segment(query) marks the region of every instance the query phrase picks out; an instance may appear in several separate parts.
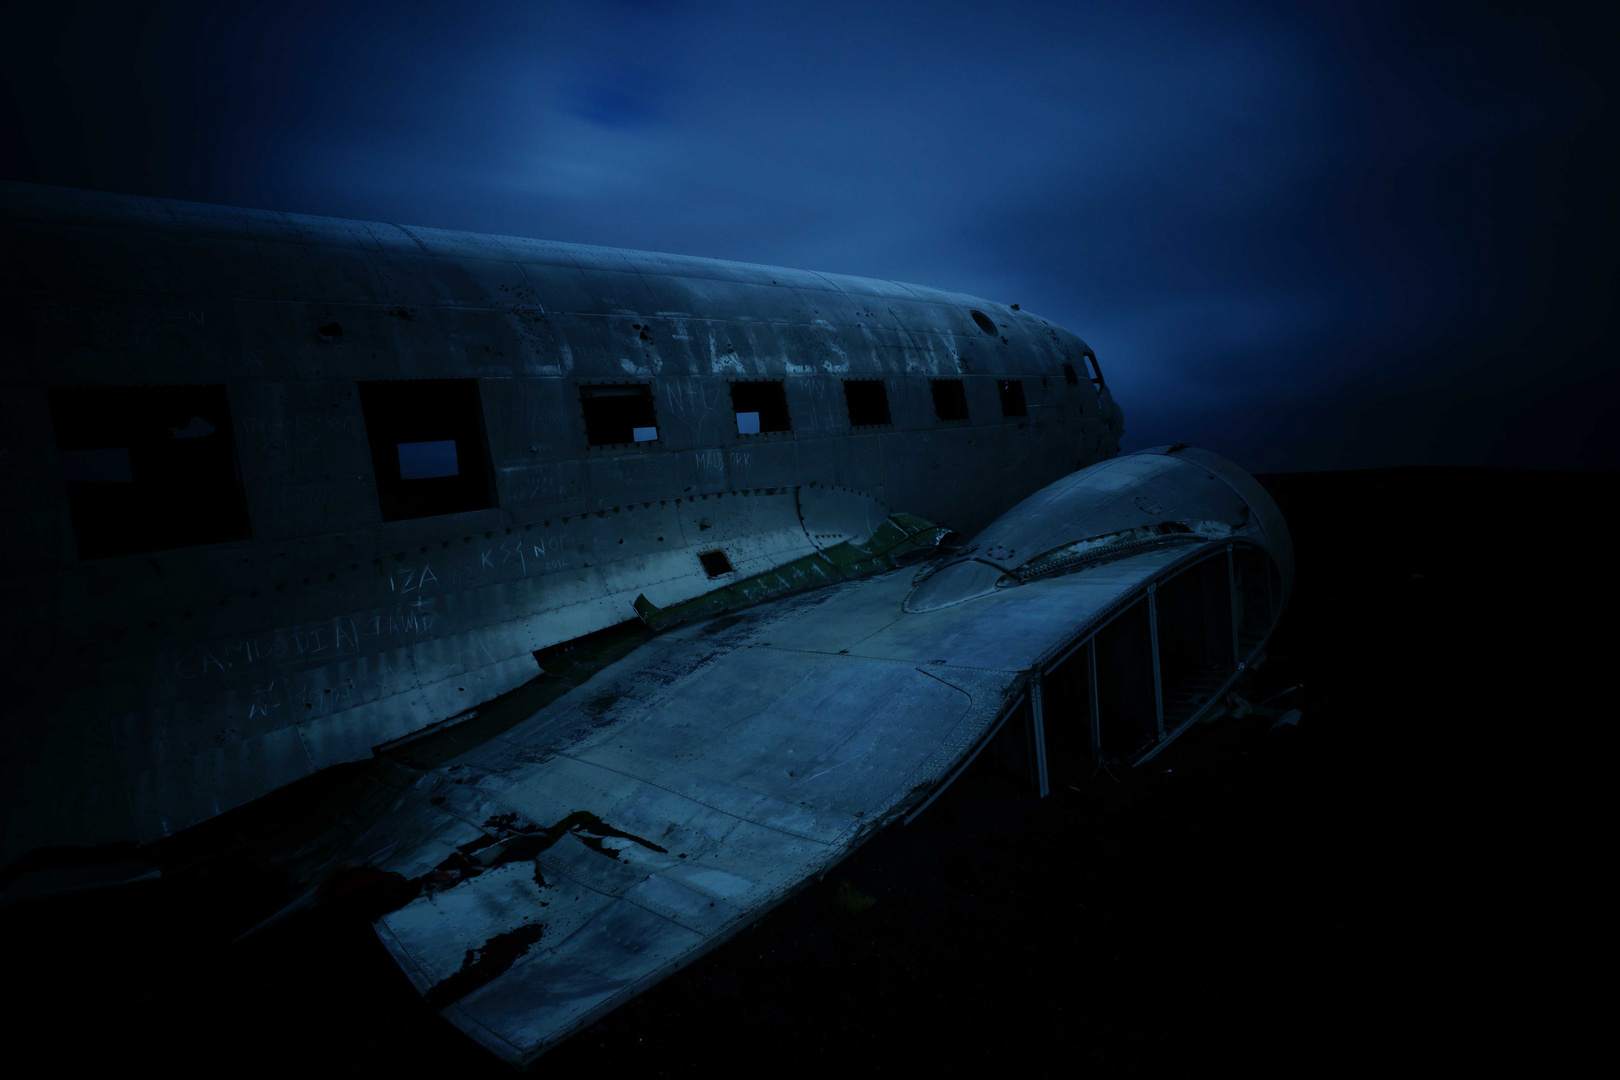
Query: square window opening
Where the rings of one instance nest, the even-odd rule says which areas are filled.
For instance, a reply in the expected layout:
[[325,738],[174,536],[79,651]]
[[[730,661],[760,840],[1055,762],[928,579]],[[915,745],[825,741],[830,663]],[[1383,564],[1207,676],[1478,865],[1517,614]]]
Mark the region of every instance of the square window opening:
[[651,386],[644,384],[619,384],[615,385],[580,385],[579,390],[588,444],[594,446],[628,444],[658,440],[656,415]]
[[475,379],[397,380],[358,383],[358,388],[373,464],[381,514],[384,521],[412,519],[486,508],[496,505],[478,385]]
[[885,385],[881,380],[845,380],[843,384],[851,427],[887,425],[891,420]]
[[724,552],[719,550],[705,552],[699,555],[700,561],[708,577],[713,578],[725,575],[733,572],[733,568]]
[[1022,380],[999,380],[998,385],[1003,417],[1021,417],[1027,415],[1027,411]]
[[783,383],[778,381],[743,381],[729,383],[739,434],[757,434],[792,430]]
[[1071,363],[1066,362],[1061,366],[1066,384],[1071,386],[1078,385],[1079,379],[1074,367]]
[[962,379],[933,379],[931,385],[935,412],[938,419],[942,421],[959,421],[968,419],[968,408],[964,385]]
[[85,559],[249,539],[250,531],[245,496],[234,447],[234,430],[224,385],[104,388],[54,388],[48,396],[78,555]]

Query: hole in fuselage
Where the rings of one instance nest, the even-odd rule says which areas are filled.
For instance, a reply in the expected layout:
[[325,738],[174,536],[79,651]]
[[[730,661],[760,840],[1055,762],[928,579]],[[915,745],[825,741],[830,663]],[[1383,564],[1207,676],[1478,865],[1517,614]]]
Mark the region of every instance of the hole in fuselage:
[[722,576],[733,572],[733,568],[724,551],[716,550],[699,554],[699,559],[707,575],[712,578]]

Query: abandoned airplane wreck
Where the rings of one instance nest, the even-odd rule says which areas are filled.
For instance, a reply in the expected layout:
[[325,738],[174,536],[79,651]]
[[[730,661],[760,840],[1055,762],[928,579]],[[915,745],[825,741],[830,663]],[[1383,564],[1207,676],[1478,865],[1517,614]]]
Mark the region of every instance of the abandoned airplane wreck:
[[[1292,548],[1280,512],[1253,478],[1215,453],[1179,446],[1120,454],[1121,415],[1091,349],[1075,335],[1013,306],[912,285],[727,262],[6,184],[0,206],[14,334],[4,352],[7,680],[4,865],[44,850],[163,840],[339,764],[388,757],[408,779],[309,876],[303,904],[355,889],[377,897],[375,931],[429,1005],[499,1057],[521,1064],[720,943],[845,857],[878,828],[919,815],[980,752],[994,753],[1040,790],[1104,764],[1138,765],[1218,709],[1239,675],[1259,661],[1292,587]],[[516,720],[490,726],[486,702],[511,701],[576,644],[620,632],[623,646]]]

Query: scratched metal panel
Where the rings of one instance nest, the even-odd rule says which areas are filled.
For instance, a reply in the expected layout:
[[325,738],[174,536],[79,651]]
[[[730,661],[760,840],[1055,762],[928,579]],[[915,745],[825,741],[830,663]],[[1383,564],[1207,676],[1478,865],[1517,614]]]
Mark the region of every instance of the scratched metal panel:
[[610,249],[601,249],[587,262],[575,259],[594,304],[590,310],[607,314],[644,315],[656,310],[642,276],[623,255]]
[[549,314],[596,314],[599,309],[594,293],[578,267],[565,257],[558,262],[538,261],[520,253],[515,261],[526,283],[523,289],[512,294],[519,307],[537,308]]
[[1089,568],[1084,571],[1006,589],[935,612],[930,620],[900,618],[859,644],[853,652],[911,663],[927,663],[944,652],[979,657],[978,666],[1024,671],[1083,624],[1105,612],[1120,599],[1182,561],[1209,553],[1201,546],[1165,548]]
[[719,322],[784,320],[793,322],[806,321],[814,307],[806,295],[796,289],[774,283],[768,278],[758,283],[743,283],[716,278],[687,276],[665,277],[652,268],[641,267],[653,312],[675,312],[695,316],[701,313],[703,317]]
[[521,520],[579,514],[585,511],[584,476],[584,461],[568,460],[518,465],[496,468],[496,478],[501,504]]
[[[296,238],[296,242],[308,248],[338,249],[352,251],[374,248],[374,240],[364,223],[343,219],[304,214],[286,213],[278,216]],[[324,263],[329,252],[322,252],[319,259]]]
[[794,287],[820,286],[820,278],[809,271],[765,265],[663,253],[637,251],[631,252],[637,265],[647,274],[698,281],[707,280],[728,284],[768,285],[775,282]]
[[354,383],[346,380],[266,380],[232,388],[230,393],[238,456],[249,490],[260,484],[317,483],[370,478],[371,469],[363,417]]
[[689,449],[718,446],[736,432],[736,423],[728,383],[722,377],[664,377],[655,384],[656,402],[660,439],[672,448]]
[[374,256],[360,246],[361,240],[369,238],[364,231],[351,229],[348,222],[341,222],[335,229],[323,230],[342,243],[329,243],[315,251],[308,250],[314,245],[306,241],[305,249],[317,290],[316,297],[323,305],[381,304],[388,299],[383,280],[378,273]]
[[299,723],[297,729],[315,769],[368,757],[375,747],[418,729],[427,717],[443,719],[463,711],[473,702],[487,700],[527,682],[539,674],[539,667],[532,655],[527,654],[447,678],[426,682],[418,689],[400,693],[335,715]]
[[309,774],[313,770],[295,729],[285,727],[256,738],[216,746],[164,762],[163,767],[137,771],[127,778],[129,806],[137,838],[146,843],[184,829]]
[[829,285],[848,294],[876,299],[889,299],[905,301],[918,299],[917,293],[905,284],[888,280],[872,279],[827,272],[818,272],[818,276],[827,281]]
[[510,515],[499,506],[423,518],[384,522],[376,529],[379,549],[390,554],[385,557],[400,561],[411,552],[421,553],[421,549],[441,546],[441,550],[462,551],[476,547],[480,539],[487,540],[511,523]]
[[730,488],[737,490],[758,489],[790,486],[804,474],[799,462],[799,444],[794,440],[768,437],[744,436],[736,438],[732,446],[724,451]]
[[515,252],[507,238],[495,235],[455,231],[410,224],[400,224],[396,226],[415,239],[427,253],[441,261],[449,263],[470,259],[481,259],[515,261]]
[[220,306],[214,302],[171,297],[144,297],[59,291],[32,293],[28,299],[35,333],[35,352],[32,358],[16,358],[15,378],[20,381],[58,385],[122,385],[168,383],[224,383],[231,338]]
[[625,504],[656,500],[689,486],[692,466],[685,456],[628,450],[592,456],[584,462],[583,476],[588,510],[602,510]]
[[[642,320],[641,316],[626,315],[616,320],[603,315],[570,313],[547,315],[545,326],[558,353],[560,371],[565,365],[573,378],[608,379],[642,378],[662,372],[663,360],[660,354],[647,354],[638,339],[622,331],[616,333],[608,324],[622,325],[626,329]],[[566,366],[561,360],[566,354]]]
[[745,493],[709,496],[683,500],[677,507],[684,541],[690,545],[721,545],[737,543],[752,537],[779,534],[803,536],[796,499],[790,490],[776,493],[758,494]]
[[[777,675],[785,661],[779,649],[742,649],[687,681],[636,726],[635,744],[625,744],[623,731],[609,729],[570,747],[572,756],[617,772],[627,772],[707,805],[729,810],[732,800],[762,796],[773,802],[753,804],[742,817],[825,843],[835,842],[857,815],[898,795],[899,785],[938,740],[939,725],[954,726],[970,706],[969,696],[906,665],[873,663],[848,656],[824,655],[794,659],[791,682]],[[815,685],[813,695],[793,692],[801,682]],[[728,791],[717,795],[709,786],[724,778]],[[789,648],[797,645],[796,626],[788,631]]]
[[412,261],[417,274],[430,275],[442,283],[439,287],[446,290],[440,299],[474,307],[496,307],[521,306],[527,303],[532,283],[521,266],[509,258],[471,258],[452,260],[413,257]]
[[570,398],[576,396],[572,386],[553,378],[481,379],[479,389],[486,422],[491,463],[498,468],[562,462],[583,440],[582,426],[574,421],[579,411]]

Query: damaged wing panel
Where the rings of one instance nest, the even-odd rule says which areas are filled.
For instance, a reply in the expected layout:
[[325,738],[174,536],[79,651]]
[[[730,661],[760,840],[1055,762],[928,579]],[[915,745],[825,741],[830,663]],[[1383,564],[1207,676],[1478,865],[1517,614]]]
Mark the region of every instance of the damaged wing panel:
[[[908,602],[944,574],[892,568],[673,626],[496,739],[429,773],[365,839],[359,860],[403,882],[377,932],[428,1002],[499,1057],[521,1064],[722,941],[850,853],[878,826],[918,813],[998,733],[1046,726],[1090,730],[1094,753],[1144,761],[1197,720],[1264,643],[1280,610],[1276,528],[1265,530],[1267,507],[1249,508],[1208,464],[1145,454],[1131,469],[1097,470],[1032,496],[975,540],[980,551],[995,543],[1003,565],[967,558],[945,568],[981,566],[994,575],[986,587],[937,606]],[[906,520],[868,557],[931,534],[928,523]],[[1028,757],[1046,790],[1044,749]],[[1049,565],[1051,552],[1085,556]]]
[[[422,799],[448,816],[481,821],[488,835],[550,832],[546,825],[589,807],[591,818],[567,829],[523,867],[513,862],[430,887],[378,922],[379,934],[420,991],[450,1019],[508,1061],[525,1059],[648,985],[789,895],[844,854],[917,785],[917,772],[948,739],[983,734],[1001,705],[1001,694],[976,696],[907,664],[847,654],[792,650],[791,622],[766,631],[788,639],[781,648],[760,644],[753,633],[734,633],[720,643],[700,632],[631,658],[565,698],[489,750],[448,766],[434,782],[415,791],[403,827],[420,828]],[[592,727],[588,703],[634,686],[643,667],[688,669],[664,697]],[[396,851],[379,865],[417,872],[447,850],[439,839],[426,852]],[[905,575],[891,575],[890,589],[835,598],[845,603],[891,602]],[[804,603],[793,614],[824,610],[825,605]],[[995,681],[998,692],[1015,677],[1010,672]]]

